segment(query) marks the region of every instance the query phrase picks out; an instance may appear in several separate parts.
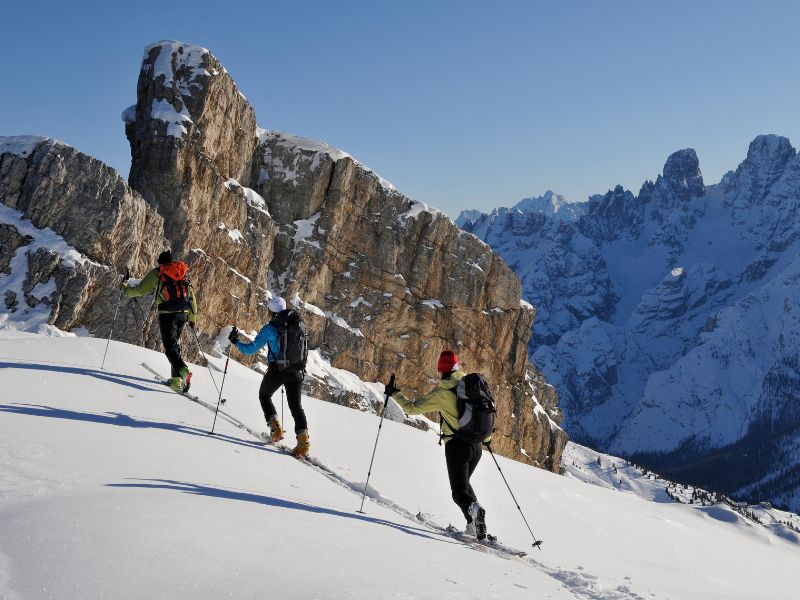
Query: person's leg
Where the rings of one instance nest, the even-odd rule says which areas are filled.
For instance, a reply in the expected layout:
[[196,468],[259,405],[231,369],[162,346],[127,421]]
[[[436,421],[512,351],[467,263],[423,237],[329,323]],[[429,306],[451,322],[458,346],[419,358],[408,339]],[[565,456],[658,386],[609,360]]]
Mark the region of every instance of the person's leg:
[[480,443],[476,444],[473,444],[471,448],[471,455],[468,464],[468,481],[467,486],[470,494],[474,501],[477,501],[477,497],[471,485],[470,479],[482,456],[482,448]]
[[270,430],[269,443],[276,443],[280,441],[284,438],[283,430],[278,418],[276,409],[272,400],[272,396],[283,383],[283,377],[278,371],[272,370],[268,370],[263,379],[259,391],[259,398],[264,415]]
[[295,423],[295,434],[308,428],[305,414],[301,404],[302,378],[302,374],[296,374],[292,373],[287,375],[284,385],[286,391],[286,395],[289,408]]
[[301,404],[301,397],[303,373],[287,373],[284,386],[286,390],[288,404],[295,423],[295,430],[297,441],[296,445],[292,452],[296,457],[307,457],[310,451],[310,439],[308,430],[306,417]]
[[279,372],[272,370],[268,370],[261,382],[259,390],[259,400],[266,420],[269,422],[271,418],[276,417],[277,413],[272,398],[273,395],[282,384],[282,379]]
[[478,539],[484,539],[487,534],[485,515],[485,510],[480,504],[469,481],[469,479],[480,461],[482,454],[482,448],[480,443],[470,445],[470,458],[468,464],[468,481],[467,485],[469,493],[473,499],[473,501],[468,508],[470,519],[474,524],[475,528],[475,533]]
[[468,522],[472,521],[469,515],[469,505],[476,500],[469,484],[470,466],[470,460],[472,456],[471,446],[462,442],[456,438],[446,441],[445,448],[446,463],[453,501],[458,505]]
[[180,334],[187,318],[185,314],[168,313],[159,315],[159,326],[165,353],[171,367],[171,377],[175,378],[180,376],[180,369],[187,367],[181,358],[179,340]]

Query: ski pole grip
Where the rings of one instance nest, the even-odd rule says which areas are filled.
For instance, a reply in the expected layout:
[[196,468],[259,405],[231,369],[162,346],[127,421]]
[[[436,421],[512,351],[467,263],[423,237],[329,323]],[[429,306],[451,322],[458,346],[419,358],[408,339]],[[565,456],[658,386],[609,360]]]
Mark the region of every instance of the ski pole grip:
[[389,387],[394,388],[395,382],[395,373],[392,373],[390,377]]

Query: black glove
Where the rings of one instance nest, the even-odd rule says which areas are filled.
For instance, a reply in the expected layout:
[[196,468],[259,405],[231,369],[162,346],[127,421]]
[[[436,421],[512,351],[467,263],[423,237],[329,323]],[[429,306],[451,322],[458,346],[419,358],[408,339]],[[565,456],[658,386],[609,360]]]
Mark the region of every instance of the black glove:
[[395,393],[401,391],[395,385],[395,377],[393,373],[391,377],[389,383],[385,385],[384,392],[385,396],[390,397]]
[[228,337],[229,341],[234,344],[238,342],[239,340],[239,332],[237,328],[233,327]]
[[188,321],[188,326],[193,329],[195,329],[195,325],[196,325],[194,321]]

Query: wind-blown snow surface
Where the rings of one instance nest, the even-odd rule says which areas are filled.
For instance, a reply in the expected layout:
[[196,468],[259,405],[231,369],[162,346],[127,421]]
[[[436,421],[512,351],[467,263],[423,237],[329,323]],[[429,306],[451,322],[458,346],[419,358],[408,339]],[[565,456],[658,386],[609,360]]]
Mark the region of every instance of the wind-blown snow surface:
[[[305,397],[314,457],[329,470],[328,474],[260,443],[222,417],[216,421],[215,436],[208,435],[214,414],[157,384],[139,364],[144,361],[166,373],[166,359],[156,352],[112,341],[103,371],[99,367],[107,341],[80,337],[51,338],[7,330],[0,333],[0,593],[3,599],[170,598],[418,598],[795,599],[800,579],[796,566],[800,544],[794,534],[781,537],[720,506],[701,508],[650,501],[499,458],[501,466],[537,535],[546,542],[527,559],[510,559],[479,552],[407,516],[422,511],[440,525],[464,521],[450,499],[442,453],[434,435],[386,420],[381,433],[370,485],[379,502],[367,500],[364,516],[356,512],[377,431],[378,417]],[[489,527],[509,545],[530,549],[530,537],[489,456],[484,457],[472,481],[486,509]],[[232,361],[225,382],[226,411],[255,429],[264,428],[257,397],[260,375]],[[217,396],[207,369],[195,366],[193,390],[213,404]],[[223,359],[210,359],[218,385]]]

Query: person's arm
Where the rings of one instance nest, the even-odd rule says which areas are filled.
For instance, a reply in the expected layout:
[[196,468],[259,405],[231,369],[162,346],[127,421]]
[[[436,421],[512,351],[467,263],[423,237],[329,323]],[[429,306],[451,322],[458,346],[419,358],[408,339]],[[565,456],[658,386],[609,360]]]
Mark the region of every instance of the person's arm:
[[159,275],[157,269],[152,269],[138,285],[132,286],[125,286],[122,288],[125,296],[129,298],[143,296],[152,292],[156,289],[159,283]]
[[414,415],[437,412],[437,411],[452,412],[452,408],[455,403],[455,394],[450,390],[438,387],[431,392],[416,399],[410,399],[400,392],[395,393],[390,397],[397,402],[407,415]]
[[254,340],[250,343],[236,342],[237,349],[244,355],[252,355],[261,349],[264,345],[268,345],[272,353],[278,344],[278,340],[276,328],[268,323],[261,328]]
[[189,315],[188,319],[190,323],[195,323],[197,318],[197,306],[195,294],[192,286],[190,284],[189,288],[190,302],[190,306]]

